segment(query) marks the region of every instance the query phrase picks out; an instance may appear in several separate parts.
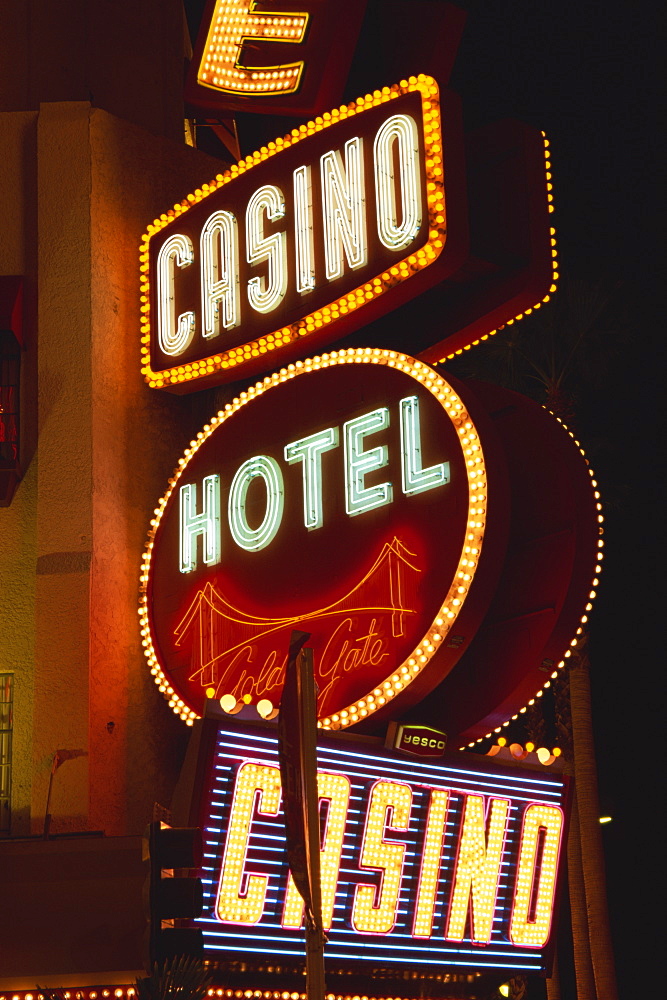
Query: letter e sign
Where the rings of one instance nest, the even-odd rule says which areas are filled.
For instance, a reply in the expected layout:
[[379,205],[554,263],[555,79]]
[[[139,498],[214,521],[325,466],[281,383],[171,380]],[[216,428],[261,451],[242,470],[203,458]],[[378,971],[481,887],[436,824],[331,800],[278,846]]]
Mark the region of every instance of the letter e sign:
[[194,106],[208,110],[253,112],[261,114],[310,115],[317,114],[340,102],[357,42],[367,0],[207,0],[185,88],[186,100]]

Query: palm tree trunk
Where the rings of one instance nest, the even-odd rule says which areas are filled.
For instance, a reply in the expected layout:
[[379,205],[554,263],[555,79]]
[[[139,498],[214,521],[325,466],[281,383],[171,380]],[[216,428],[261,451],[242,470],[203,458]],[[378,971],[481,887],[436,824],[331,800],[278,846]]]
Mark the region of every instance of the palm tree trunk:
[[567,851],[570,910],[577,1000],[597,1000],[589,939],[589,932],[582,862],[577,793],[575,788],[572,798],[572,803]]
[[570,670],[570,696],[574,753],[575,782],[578,801],[578,822],[581,850],[581,856],[588,922],[590,948],[598,1000],[618,1000],[615,970],[608,914],[604,859],[599,818],[599,805],[592,725],[589,666],[588,655],[584,651],[571,657]]

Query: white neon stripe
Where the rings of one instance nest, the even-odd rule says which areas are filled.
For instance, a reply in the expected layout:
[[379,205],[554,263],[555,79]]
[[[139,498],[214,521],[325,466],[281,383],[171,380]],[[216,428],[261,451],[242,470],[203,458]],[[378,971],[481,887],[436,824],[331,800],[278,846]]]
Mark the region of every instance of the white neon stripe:
[[450,483],[450,462],[444,462],[422,469],[421,427],[420,422],[419,400],[417,396],[410,396],[400,400],[400,425],[402,484],[403,494],[411,495],[432,489]]
[[387,428],[389,424],[389,410],[384,406],[348,421],[344,425],[345,485],[346,513],[351,516],[359,514],[391,502],[393,498],[393,490],[391,482],[383,482],[370,487],[365,486],[366,475],[385,466],[388,461],[388,445],[379,445],[364,451],[363,446],[363,439],[368,435]]
[[267,262],[267,272],[265,276],[255,276],[248,280],[248,299],[252,308],[261,313],[269,313],[278,306],[286,294],[288,277],[286,253],[286,235],[284,230],[265,236],[264,215],[271,223],[280,219],[285,215],[285,205],[282,191],[274,185],[264,185],[254,192],[248,203],[246,213],[246,254],[248,264],[252,266]]
[[304,525],[309,531],[323,526],[323,492],[322,469],[322,454],[338,446],[338,427],[330,427],[309,436],[286,445],[284,451],[285,460],[291,464],[301,461],[303,465],[303,499]]
[[240,324],[240,292],[238,258],[238,223],[233,213],[221,210],[213,213],[207,220],[201,232],[200,241],[202,288],[203,338],[217,337],[223,330],[232,329]]
[[[406,762],[395,760],[389,761],[385,758],[367,754],[355,753],[347,749],[339,749],[328,746],[318,748],[318,763],[320,757],[329,754],[333,756],[359,760],[367,763],[372,761],[374,765],[390,768],[394,774],[396,769],[417,770],[429,770],[425,773],[459,775],[475,777],[481,780],[495,781],[505,783],[502,778],[487,772],[453,767],[449,765],[425,764],[418,760]],[[517,781],[538,786],[553,786],[558,782],[559,778],[537,778],[529,777],[523,774],[518,774],[504,780],[508,783]],[[366,768],[359,773],[368,773]],[[233,744],[228,745],[233,749]]]
[[345,257],[350,269],[358,269],[367,263],[366,210],[364,193],[363,140],[359,137],[354,137],[345,142],[345,163],[338,150],[330,150],[322,156],[320,161],[322,188],[322,199],[324,230],[325,267],[327,280],[331,280],[343,274]]
[[[399,250],[407,247],[416,238],[422,223],[422,201],[418,131],[417,124],[411,116],[402,114],[389,117],[378,131],[374,143],[374,160],[378,235],[383,245],[390,250]],[[394,146],[398,147],[401,206],[399,215],[394,168]]]
[[193,572],[197,564],[197,549],[196,540],[199,535],[203,535],[203,558],[206,565],[215,565],[221,560],[220,500],[220,477],[215,474],[203,478],[203,508],[201,513],[196,514],[197,490],[196,484],[186,484],[180,487],[179,496],[179,567],[181,573]]
[[[228,505],[229,525],[232,536],[237,545],[247,551],[258,551],[266,547],[275,537],[282,519],[284,504],[284,487],[282,473],[277,462],[270,456],[259,455],[253,457],[242,463],[237,470],[231,484]],[[261,523],[256,529],[249,525],[246,514],[246,501],[248,488],[255,478],[262,478],[266,488],[266,510]]]
[[310,165],[303,165],[296,169],[293,174],[294,209],[295,221],[296,288],[300,294],[306,294],[315,288],[315,267],[311,169]]
[[171,357],[175,357],[183,353],[191,342],[195,329],[195,315],[193,311],[184,312],[177,317],[175,303],[175,267],[181,269],[190,266],[194,259],[193,246],[188,236],[176,233],[167,239],[160,248],[157,260],[157,306],[158,344],[162,353]]

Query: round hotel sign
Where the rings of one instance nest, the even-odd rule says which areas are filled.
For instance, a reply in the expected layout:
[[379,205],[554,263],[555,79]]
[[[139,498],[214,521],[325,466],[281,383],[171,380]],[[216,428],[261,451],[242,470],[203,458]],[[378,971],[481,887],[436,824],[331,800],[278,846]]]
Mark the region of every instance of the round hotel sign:
[[144,557],[141,614],[145,649],[154,677],[174,710],[189,722],[203,714],[206,698],[223,699],[223,705],[260,704],[264,712],[279,704],[291,632],[296,629],[311,633],[321,727],[335,729],[392,714],[424,697],[451,669],[462,652],[455,632],[472,633],[487,606],[469,591],[486,591],[478,571],[486,525],[487,473],[480,435],[456,390],[428,366],[390,350],[349,349],[290,365],[240,395],[205,426],[185,452],[156,511]]

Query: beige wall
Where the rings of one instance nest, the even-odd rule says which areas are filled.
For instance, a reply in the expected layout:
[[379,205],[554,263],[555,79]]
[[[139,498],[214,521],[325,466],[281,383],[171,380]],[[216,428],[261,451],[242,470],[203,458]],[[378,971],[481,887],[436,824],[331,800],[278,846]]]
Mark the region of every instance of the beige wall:
[[29,324],[24,362],[24,433],[39,439],[36,455],[28,448],[25,475],[10,507],[0,511],[0,670],[16,671],[13,813],[13,834],[42,830],[52,756],[57,749],[85,750],[87,754],[65,762],[54,775],[50,810],[53,832],[98,829],[117,835],[139,832],[150,818],[154,800],[168,805],[188,733],[160,697],[144,663],[138,630],[137,603],[139,566],[149,520],[178,457],[208,411],[206,400],[175,397],[147,389],[139,372],[138,245],[148,222],[194,187],[216,175],[220,163],[178,142],[162,138],[82,102],[43,103],[38,114],[19,112],[0,116],[4,188],[15,193],[7,218],[0,273],[26,274]]
[[[218,169],[202,165],[205,158],[183,147],[183,60],[187,45],[182,0],[58,0],[0,4],[0,275],[23,275],[25,350],[22,357],[21,458],[24,474],[10,507],[0,510],[0,672],[14,673],[12,835],[41,830],[53,754],[57,748],[85,750],[88,755],[65,762],[54,777],[51,804],[55,831],[98,827],[121,832],[140,828],[153,797],[164,800],[178,759],[182,736],[140,669],[134,617],[136,567],[140,556],[139,524],[147,523],[155,490],[146,477],[161,479],[165,455],[145,441],[148,463],[132,469],[131,412],[166,410],[168,439],[172,410],[162,402],[147,402],[132,357],[138,339],[136,249],[140,234],[154,214]],[[139,127],[112,124],[110,112]],[[162,720],[155,729],[150,705]],[[105,179],[102,163],[115,176]]]
[[18,487],[12,506],[0,509],[0,672],[14,674],[14,715],[22,724],[15,729],[13,744],[13,833],[28,833],[32,779],[32,739],[35,579],[37,548],[37,462],[31,461],[36,433],[35,407],[36,355],[33,316],[34,311],[36,262],[36,216],[34,203],[36,150],[36,112],[13,113],[0,113],[0,190],[2,194],[0,256],[0,275],[28,275],[25,300],[27,317],[24,333],[28,349],[22,359],[24,424],[33,425],[33,431],[22,434],[27,441],[21,458],[28,471]]

